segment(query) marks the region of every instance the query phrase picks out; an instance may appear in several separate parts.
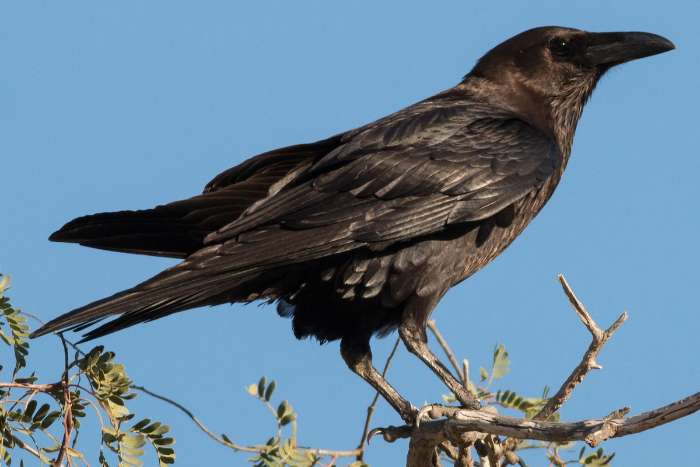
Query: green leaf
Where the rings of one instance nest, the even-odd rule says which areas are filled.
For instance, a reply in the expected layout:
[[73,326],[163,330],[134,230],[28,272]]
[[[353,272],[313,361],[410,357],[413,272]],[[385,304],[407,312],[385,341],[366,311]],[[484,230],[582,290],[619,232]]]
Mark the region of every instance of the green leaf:
[[145,442],[144,436],[141,434],[133,434],[127,435],[122,437],[120,441],[121,445],[129,448],[136,449],[140,448],[144,446]]
[[38,422],[43,419],[50,409],[50,408],[49,404],[43,404],[35,414],[32,420],[34,422]]
[[257,388],[257,395],[260,399],[264,398],[266,383],[266,379],[264,376],[259,380]]
[[15,378],[15,382],[18,383],[27,384],[31,384],[35,383],[38,379],[38,378],[34,376],[29,376],[31,377],[21,378]]
[[142,429],[147,426],[151,423],[151,419],[145,418],[135,424],[131,427],[131,430],[134,431],[141,432]]
[[128,409],[122,404],[115,403],[111,398],[108,400],[104,401],[109,413],[115,418],[121,418],[126,416],[130,413]]
[[280,419],[286,415],[290,410],[290,406],[286,400],[283,400],[279,405],[277,411],[277,415],[278,419]]
[[296,416],[293,412],[282,417],[279,421],[280,425],[284,426],[288,424],[296,419]]
[[5,343],[10,346],[11,346],[15,343],[2,331],[0,331],[0,339],[2,339],[4,343]]
[[32,416],[37,406],[37,401],[35,400],[31,400],[27,405],[23,415],[23,421],[25,422],[29,422],[32,420]]
[[529,418],[537,413],[538,409],[545,404],[540,400],[527,399],[522,397],[513,391],[508,390],[504,391],[499,390],[496,395],[496,400],[502,407],[514,409],[523,412]]
[[493,362],[491,378],[494,379],[499,379],[506,375],[509,371],[509,366],[510,364],[508,354],[505,348],[502,344],[498,344],[495,349],[493,356]]
[[99,456],[98,460],[100,464],[100,467],[110,467],[104,455],[103,451],[100,450]]
[[482,382],[486,381],[489,377],[489,373],[488,372],[485,368],[481,367],[479,369],[480,381]]
[[55,421],[57,419],[61,416],[61,412],[57,411],[53,411],[48,414],[42,421],[40,427],[44,430],[48,429]]
[[582,446],[579,452],[578,459],[580,459],[582,458],[584,453],[586,449],[586,446]]
[[41,448],[43,451],[49,453],[58,452],[61,446],[59,443],[56,442],[51,445],[50,446]]
[[580,452],[579,461],[578,459],[579,464],[595,467],[601,467],[610,465],[610,463],[615,456],[615,453],[608,455],[605,454],[602,448],[599,448],[598,450],[584,457],[583,456],[584,451],[583,450]]
[[174,444],[174,438],[170,437],[161,437],[163,438],[159,438],[153,439],[153,444],[157,445],[158,446],[165,446]]
[[83,453],[72,448],[68,447],[66,448],[66,452],[69,456],[74,457],[76,457],[84,460],[85,458]]
[[149,419],[144,419],[132,426],[131,431],[141,433],[139,435],[141,442],[137,447],[140,448],[144,443],[144,435],[156,452],[159,461],[159,465],[170,464],[174,462],[175,456],[175,451],[170,446],[174,445],[175,441],[173,437],[162,437],[171,430],[168,426],[156,421],[151,422]]
[[271,381],[264,393],[264,400],[269,402],[273,393],[275,389],[276,385],[275,381]]
[[2,295],[9,285],[10,280],[9,276],[5,275],[0,275],[0,295]]
[[105,426],[102,430],[102,440],[106,443],[113,443],[119,440],[115,431]]
[[156,421],[145,427],[140,430],[142,433],[150,435],[156,431],[157,429],[161,427],[161,423]]

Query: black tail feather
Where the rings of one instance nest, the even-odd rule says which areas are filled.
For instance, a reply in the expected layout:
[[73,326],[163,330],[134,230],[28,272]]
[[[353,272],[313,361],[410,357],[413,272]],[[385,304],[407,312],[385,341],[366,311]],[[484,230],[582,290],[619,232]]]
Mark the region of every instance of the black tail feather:
[[[226,274],[214,277],[200,271],[188,270],[175,266],[134,287],[70,311],[50,321],[31,334],[30,339],[54,332],[59,332],[68,330],[81,331],[105,319],[114,318],[85,334],[81,342],[106,335],[142,322],[152,321],[174,313],[201,306],[210,306],[233,302],[245,302],[259,298],[271,298],[268,294],[277,295],[268,285],[269,280],[274,282],[285,276],[278,274],[267,275],[263,281],[258,272],[250,270],[231,271]],[[260,290],[268,290],[267,294],[256,293]]]
[[206,231],[199,226],[185,221],[177,211],[162,206],[154,209],[137,211],[126,211],[103,213],[80,217],[71,221],[49,237],[50,241],[76,243],[86,246],[115,251],[182,258],[201,248]]

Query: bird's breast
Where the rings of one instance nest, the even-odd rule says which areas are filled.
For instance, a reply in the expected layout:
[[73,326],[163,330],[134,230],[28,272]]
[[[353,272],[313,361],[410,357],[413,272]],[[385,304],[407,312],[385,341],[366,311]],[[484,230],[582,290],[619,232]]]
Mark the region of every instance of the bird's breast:
[[469,227],[464,235],[458,241],[462,242],[461,249],[464,253],[462,272],[457,282],[464,280],[492,261],[496,257],[525,229],[532,219],[536,216],[552,195],[561,177],[563,167],[538,187],[506,209],[512,209],[512,215],[509,224],[500,223],[497,215],[479,222]]

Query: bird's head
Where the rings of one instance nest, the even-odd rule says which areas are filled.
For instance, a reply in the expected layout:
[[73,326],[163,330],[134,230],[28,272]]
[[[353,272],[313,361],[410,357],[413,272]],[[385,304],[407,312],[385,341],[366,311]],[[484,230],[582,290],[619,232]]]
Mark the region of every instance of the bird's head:
[[541,27],[526,31],[511,38],[492,49],[480,59],[474,68],[465,78],[465,83],[472,81],[488,88],[488,93],[505,106],[514,110],[535,125],[546,131],[552,131],[564,146],[569,150],[574,130],[582,109],[600,77],[613,66],[637,59],[673,50],[674,44],[667,39],[655,34],[640,32],[617,32],[593,33],[575,29],[559,27]]

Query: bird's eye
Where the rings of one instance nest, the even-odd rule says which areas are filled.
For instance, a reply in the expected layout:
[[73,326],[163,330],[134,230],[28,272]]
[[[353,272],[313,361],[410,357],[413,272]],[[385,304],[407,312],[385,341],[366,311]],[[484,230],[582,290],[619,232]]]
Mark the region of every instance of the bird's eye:
[[571,53],[571,48],[569,43],[566,39],[558,38],[552,38],[549,43],[549,48],[552,54],[561,57],[568,57]]

